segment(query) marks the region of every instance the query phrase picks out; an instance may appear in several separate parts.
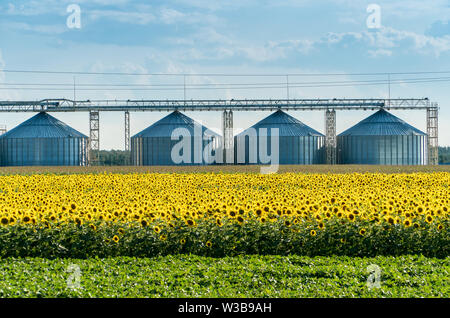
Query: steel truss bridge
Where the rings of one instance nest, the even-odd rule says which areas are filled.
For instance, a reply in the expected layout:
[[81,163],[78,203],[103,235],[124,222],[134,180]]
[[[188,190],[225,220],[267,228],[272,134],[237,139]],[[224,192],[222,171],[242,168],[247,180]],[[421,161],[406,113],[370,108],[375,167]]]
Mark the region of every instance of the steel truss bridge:
[[223,143],[225,150],[233,148],[233,111],[272,111],[280,109],[285,110],[308,111],[324,111],[325,117],[325,140],[327,164],[336,164],[336,111],[343,110],[377,110],[381,108],[389,110],[425,110],[428,139],[428,164],[438,165],[438,104],[427,99],[334,99],[265,99],[195,100],[95,100],[76,101],[65,99],[46,99],[38,101],[0,101],[0,112],[89,112],[90,130],[89,146],[90,162],[94,164],[96,160],[92,152],[100,149],[100,141],[99,137],[100,119],[99,113],[103,111],[119,111],[125,113],[125,150],[130,150],[130,112],[149,111],[218,111],[222,112],[222,121]]

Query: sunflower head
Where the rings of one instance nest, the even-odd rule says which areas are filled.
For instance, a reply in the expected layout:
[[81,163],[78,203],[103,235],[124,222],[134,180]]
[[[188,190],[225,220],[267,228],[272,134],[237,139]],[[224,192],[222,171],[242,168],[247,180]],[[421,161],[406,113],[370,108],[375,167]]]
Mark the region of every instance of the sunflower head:
[[9,219],[5,217],[2,217],[0,221],[1,224],[4,225],[8,225],[9,221]]

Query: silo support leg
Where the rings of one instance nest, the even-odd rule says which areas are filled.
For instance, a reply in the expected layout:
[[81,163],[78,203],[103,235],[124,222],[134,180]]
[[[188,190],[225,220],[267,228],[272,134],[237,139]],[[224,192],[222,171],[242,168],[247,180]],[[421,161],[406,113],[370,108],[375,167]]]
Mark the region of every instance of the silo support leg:
[[427,109],[427,123],[428,145],[428,165],[438,165],[438,106],[433,106],[428,108]]
[[224,162],[230,164],[234,163],[234,149],[233,128],[233,113],[230,109],[229,111],[225,110],[224,109],[223,116],[223,148]]
[[94,165],[98,164],[99,139],[99,111],[90,111],[89,115],[90,125],[89,151],[89,163],[90,165]]
[[325,129],[326,135],[325,139],[326,157],[326,163],[330,165],[336,164],[336,144],[337,146],[336,137],[336,114],[335,110],[326,110],[325,115]]

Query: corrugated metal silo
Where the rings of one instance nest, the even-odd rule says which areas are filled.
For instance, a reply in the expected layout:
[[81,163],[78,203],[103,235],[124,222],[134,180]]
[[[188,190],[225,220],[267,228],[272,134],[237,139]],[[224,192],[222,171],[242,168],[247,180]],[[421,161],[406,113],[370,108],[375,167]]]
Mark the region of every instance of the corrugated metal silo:
[[[260,148],[261,142],[267,141],[267,148],[261,150],[264,154],[265,149],[267,154],[272,154],[271,139],[273,128],[278,128],[279,141],[279,164],[320,164],[324,162],[324,154],[323,149],[325,138],[322,134],[282,111],[277,111],[236,136],[234,140],[234,155],[236,164],[267,164],[260,158]],[[257,138],[253,139],[253,133],[256,133]],[[244,149],[245,154],[241,153]],[[265,127],[266,133],[263,132]],[[251,153],[259,155],[251,155]]]
[[[177,111],[175,111],[145,129],[131,138],[131,153],[133,165],[201,165],[215,162],[209,162],[211,156],[205,158],[203,152],[207,145],[212,144],[216,150],[220,143],[220,136],[187,116]],[[188,160],[181,162],[174,161],[172,154],[174,147],[181,142],[182,137],[178,135],[178,139],[172,140],[172,134],[177,133],[176,129],[180,129],[187,133],[184,138],[189,136],[190,148],[190,155]],[[202,138],[206,135],[207,139]]]
[[48,114],[44,112],[41,112],[11,130],[0,136],[0,166],[82,166],[87,165],[88,143],[88,137]]
[[427,164],[427,135],[423,132],[417,129],[383,109],[380,110],[342,133],[337,138],[337,142],[339,163],[344,164],[368,164],[391,165],[423,165]]

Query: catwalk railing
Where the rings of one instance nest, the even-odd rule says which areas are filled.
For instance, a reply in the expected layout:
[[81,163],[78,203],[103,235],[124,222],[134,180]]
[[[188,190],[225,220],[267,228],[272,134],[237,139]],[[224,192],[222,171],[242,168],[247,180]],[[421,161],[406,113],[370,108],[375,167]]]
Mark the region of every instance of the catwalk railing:
[[171,111],[175,110],[194,111],[215,111],[222,110],[245,111],[251,111],[272,110],[280,108],[287,110],[325,110],[329,109],[342,110],[356,110],[354,109],[374,110],[384,106],[387,109],[425,109],[431,107],[431,102],[426,98],[422,99],[264,99],[194,100],[98,100],[73,101],[66,99],[48,99],[37,101],[0,101],[0,112],[27,112],[50,111],[64,112],[87,111],[93,110],[100,111]]

